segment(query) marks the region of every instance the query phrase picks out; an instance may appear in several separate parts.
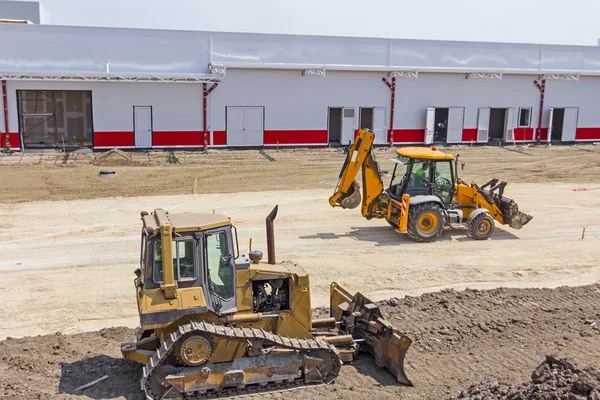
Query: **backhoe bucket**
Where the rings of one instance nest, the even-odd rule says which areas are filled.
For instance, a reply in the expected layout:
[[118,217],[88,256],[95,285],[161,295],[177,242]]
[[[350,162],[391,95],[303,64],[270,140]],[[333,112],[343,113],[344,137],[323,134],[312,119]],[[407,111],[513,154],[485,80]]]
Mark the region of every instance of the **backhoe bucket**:
[[353,180],[350,188],[347,194],[343,198],[339,200],[339,204],[345,209],[354,209],[358,207],[361,203],[361,197],[360,186],[357,180]]
[[372,302],[360,293],[357,293],[353,296],[335,282],[330,285],[330,316],[335,318],[341,335],[350,334],[359,344],[360,350],[368,352],[374,356],[377,366],[384,367],[393,374],[400,383],[412,386],[412,382],[406,375],[404,369],[404,360],[407,352],[412,342],[410,338],[404,335],[383,318],[379,308]]

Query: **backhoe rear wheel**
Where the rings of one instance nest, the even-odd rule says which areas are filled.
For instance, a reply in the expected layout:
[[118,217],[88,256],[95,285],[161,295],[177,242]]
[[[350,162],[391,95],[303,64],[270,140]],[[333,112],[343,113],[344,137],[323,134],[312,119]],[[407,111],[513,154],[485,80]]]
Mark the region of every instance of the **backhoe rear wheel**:
[[475,217],[468,226],[469,234],[473,239],[478,240],[484,240],[488,238],[493,234],[495,225],[494,220],[488,212],[484,212]]
[[407,232],[410,238],[419,242],[431,242],[437,239],[442,232],[445,224],[444,214],[440,205],[436,203],[423,203],[409,207],[409,215],[407,227]]

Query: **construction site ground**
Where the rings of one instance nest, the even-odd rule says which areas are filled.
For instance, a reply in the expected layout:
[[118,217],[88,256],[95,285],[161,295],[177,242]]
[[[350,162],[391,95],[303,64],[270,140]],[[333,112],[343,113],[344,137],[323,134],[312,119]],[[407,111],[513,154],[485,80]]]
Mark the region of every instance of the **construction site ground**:
[[[518,231],[499,225],[490,241],[474,241],[466,236],[466,229],[447,230],[436,243],[419,244],[396,232],[383,221],[363,219],[359,210],[332,209],[328,203],[344,158],[343,151],[331,149],[265,151],[272,161],[255,150],[173,153],[180,163],[170,165],[167,153],[72,153],[68,155],[30,153],[0,156],[0,339],[44,335],[0,341],[0,398],[64,398],[73,397],[141,399],[138,367],[119,359],[119,342],[131,340],[137,319],[132,275],[139,258],[139,211],[164,208],[172,212],[197,211],[226,213],[237,226],[243,254],[251,237],[255,248],[265,250],[264,218],[276,203],[280,212],[275,222],[277,259],[295,261],[310,273],[313,307],[327,306],[329,282],[336,280],[352,292],[359,291],[382,304],[383,314],[415,341],[407,358],[407,372],[416,384],[413,388],[401,387],[367,357],[352,366],[345,366],[335,385],[293,394],[292,398],[408,398],[446,398],[479,381],[524,382],[548,353],[576,360],[581,366],[600,367],[600,253],[600,221],[597,216],[600,205],[600,145],[549,147],[446,147],[467,164],[459,174],[467,181],[482,183],[494,177],[509,181],[505,195],[516,200],[522,210],[535,217],[529,225]],[[375,151],[383,171],[391,172],[393,152],[386,148]],[[73,389],[104,375],[110,378],[79,393]],[[115,171],[115,176],[98,176],[104,170]]]

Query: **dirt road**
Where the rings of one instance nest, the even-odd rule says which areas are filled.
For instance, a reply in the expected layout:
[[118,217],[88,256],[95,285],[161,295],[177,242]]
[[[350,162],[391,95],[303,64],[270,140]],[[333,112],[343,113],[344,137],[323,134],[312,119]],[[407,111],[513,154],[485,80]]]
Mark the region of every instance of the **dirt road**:
[[[255,150],[235,151],[219,151],[208,154],[176,152],[180,164],[167,164],[167,152],[114,154],[106,155],[102,153],[61,155],[49,154],[0,155],[0,203],[48,200],[90,199],[118,196],[126,197],[156,195],[190,194],[194,177],[198,180],[198,193],[229,193],[271,190],[288,190],[333,189],[345,156],[341,150],[317,149],[281,150],[266,150],[276,161],[270,161]],[[460,154],[460,159],[467,164],[459,176],[482,184],[494,177],[513,183],[539,183],[568,182],[578,186],[600,182],[600,146],[581,145],[544,148],[507,146],[502,148],[484,147],[459,147],[439,148],[451,154]],[[394,151],[387,148],[378,148],[375,153],[383,171],[392,171]],[[114,178],[99,178],[98,174],[103,168],[118,172]]]
[[[352,365],[344,365],[337,381],[329,386],[267,396],[276,399],[444,399],[456,394],[471,384],[482,382],[518,383],[528,381],[531,372],[549,354],[567,357],[581,367],[600,368],[600,284],[585,287],[549,289],[497,289],[489,291],[468,290],[463,292],[447,291],[400,299],[391,299],[381,304],[383,315],[414,340],[406,358],[406,371],[415,387],[400,387],[389,373],[377,367],[369,356],[364,356]],[[0,399],[74,399],[78,398],[139,400],[143,398],[139,388],[140,367],[134,363],[120,358],[119,343],[133,339],[133,331],[125,328],[112,328],[99,331],[74,335],[59,334],[29,338],[0,341]],[[74,389],[107,374],[109,378],[81,392]]]
[[[534,220],[520,231],[500,226],[490,241],[474,241],[466,236],[466,230],[446,231],[436,243],[418,244],[393,231],[385,221],[366,221],[357,210],[332,209],[327,202],[330,189],[242,193],[119,198],[10,204],[0,207],[0,241],[2,248],[0,262],[0,313],[3,317],[0,326],[0,338],[56,332],[70,333],[120,325],[134,327],[137,322],[132,282],[139,257],[139,211],[162,207],[172,212],[217,210],[231,216],[238,228],[241,251],[246,252],[249,238],[253,238],[253,247],[266,249],[264,218],[275,204],[279,204],[279,214],[275,222],[278,260],[293,260],[310,272],[313,306],[328,305],[329,283],[336,279],[353,291],[361,291],[376,300],[446,288],[514,286],[520,287],[588,284],[600,280],[600,221],[593,217],[600,204],[600,191],[572,192],[573,184],[552,184],[515,184],[508,187],[506,195],[518,200],[521,209],[534,215]],[[582,227],[586,227],[585,240],[581,240]]]

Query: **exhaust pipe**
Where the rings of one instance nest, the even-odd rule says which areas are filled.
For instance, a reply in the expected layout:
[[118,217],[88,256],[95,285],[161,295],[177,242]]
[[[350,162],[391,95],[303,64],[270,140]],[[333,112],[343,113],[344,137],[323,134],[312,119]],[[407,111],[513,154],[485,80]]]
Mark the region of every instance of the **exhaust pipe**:
[[266,226],[267,246],[268,260],[268,264],[274,265],[276,262],[275,251],[274,226],[274,222],[273,222],[277,215],[278,209],[278,205],[276,205],[269,215],[266,218]]

